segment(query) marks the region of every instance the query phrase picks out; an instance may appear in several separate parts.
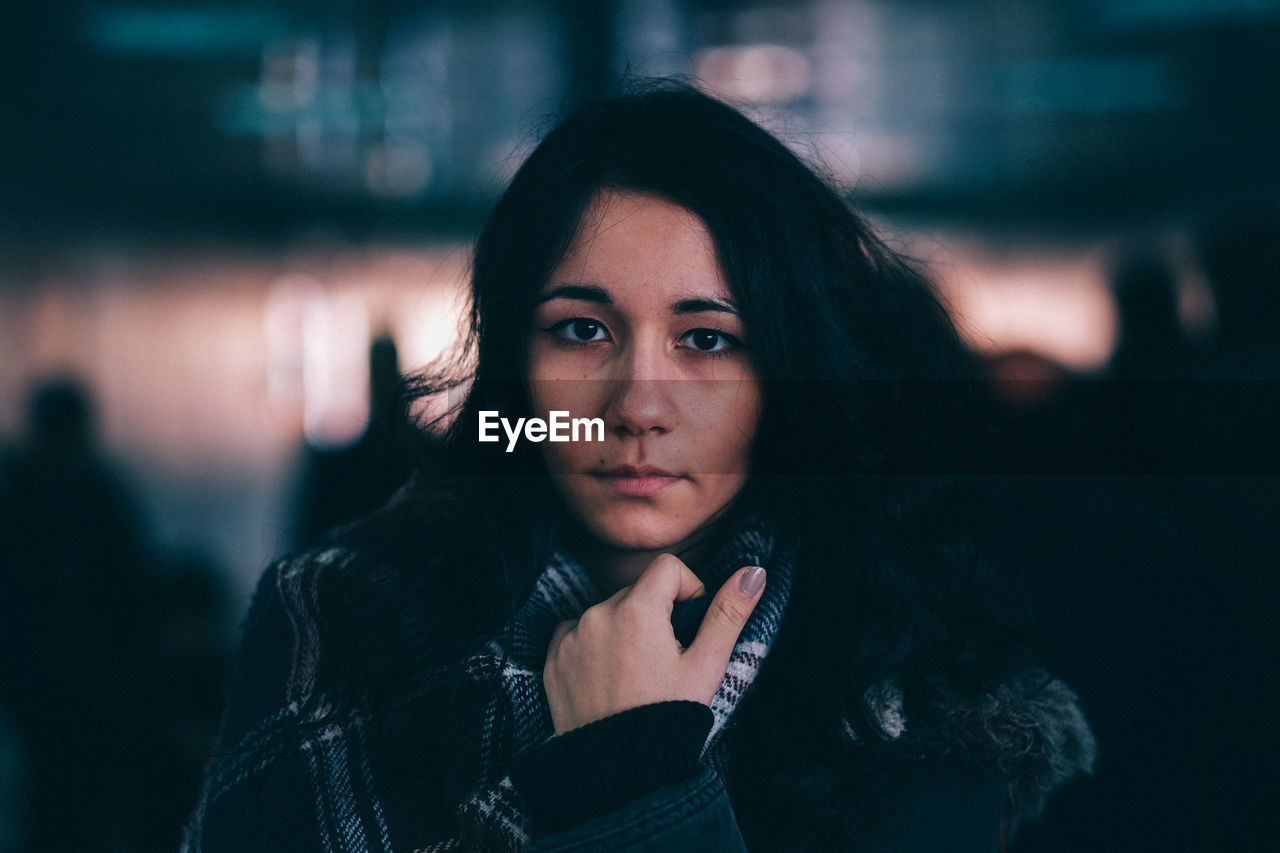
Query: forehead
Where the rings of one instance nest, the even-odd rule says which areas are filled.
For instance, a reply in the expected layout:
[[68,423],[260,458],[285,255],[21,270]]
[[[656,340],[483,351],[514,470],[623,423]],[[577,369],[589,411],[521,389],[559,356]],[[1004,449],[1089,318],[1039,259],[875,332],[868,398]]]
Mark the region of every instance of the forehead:
[[705,295],[729,296],[729,288],[723,275],[715,245],[704,222],[695,213],[661,196],[630,191],[608,190],[595,193],[584,214],[569,249],[543,290],[567,283],[589,283],[604,287],[616,296],[667,296],[692,289]]

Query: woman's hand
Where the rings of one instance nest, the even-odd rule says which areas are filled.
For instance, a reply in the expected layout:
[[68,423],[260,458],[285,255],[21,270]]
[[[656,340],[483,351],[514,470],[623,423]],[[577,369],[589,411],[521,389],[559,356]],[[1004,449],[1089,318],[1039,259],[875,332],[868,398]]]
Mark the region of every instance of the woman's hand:
[[622,711],[656,702],[687,699],[709,705],[723,678],[736,640],[760,597],[764,582],[764,569],[747,566],[730,577],[715,596],[692,644],[684,649],[677,640],[670,621],[674,602],[704,595],[704,585],[678,557],[664,553],[653,560],[635,583],[585,611],[579,620],[563,622],[557,628],[550,642],[543,678],[555,732],[560,734]]

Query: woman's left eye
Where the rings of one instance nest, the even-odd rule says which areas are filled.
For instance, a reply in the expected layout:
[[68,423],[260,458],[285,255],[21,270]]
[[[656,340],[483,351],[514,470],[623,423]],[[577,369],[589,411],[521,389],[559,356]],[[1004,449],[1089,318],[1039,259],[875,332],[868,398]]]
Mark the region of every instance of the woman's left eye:
[[732,349],[741,347],[742,343],[731,335],[712,329],[701,328],[691,330],[683,335],[681,339],[688,346],[700,352],[710,354],[723,354]]

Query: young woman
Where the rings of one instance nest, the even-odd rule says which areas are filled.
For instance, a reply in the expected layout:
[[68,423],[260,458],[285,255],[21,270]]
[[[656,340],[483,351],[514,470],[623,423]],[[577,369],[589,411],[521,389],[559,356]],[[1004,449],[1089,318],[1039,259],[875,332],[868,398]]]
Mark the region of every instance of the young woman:
[[1038,811],[1051,788],[1092,765],[1094,741],[1069,689],[1037,668],[992,615],[995,592],[980,583],[970,507],[950,490],[966,437],[966,353],[925,280],[881,243],[828,186],[776,139],[728,106],[680,86],[663,86],[589,105],[551,131],[515,176],[476,243],[467,374],[423,385],[425,393],[467,388],[448,431],[446,471],[416,478],[385,510],[266,572],[246,625],[239,671],[200,808],[188,831],[187,850],[998,850],[1019,820]]

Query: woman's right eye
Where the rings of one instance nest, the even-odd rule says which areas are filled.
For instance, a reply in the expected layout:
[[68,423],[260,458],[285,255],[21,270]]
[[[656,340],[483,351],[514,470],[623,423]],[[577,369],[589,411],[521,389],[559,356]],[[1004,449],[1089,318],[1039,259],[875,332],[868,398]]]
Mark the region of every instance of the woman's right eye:
[[608,339],[608,334],[601,322],[587,318],[569,318],[553,324],[547,331],[553,332],[566,341],[574,343],[585,343]]

